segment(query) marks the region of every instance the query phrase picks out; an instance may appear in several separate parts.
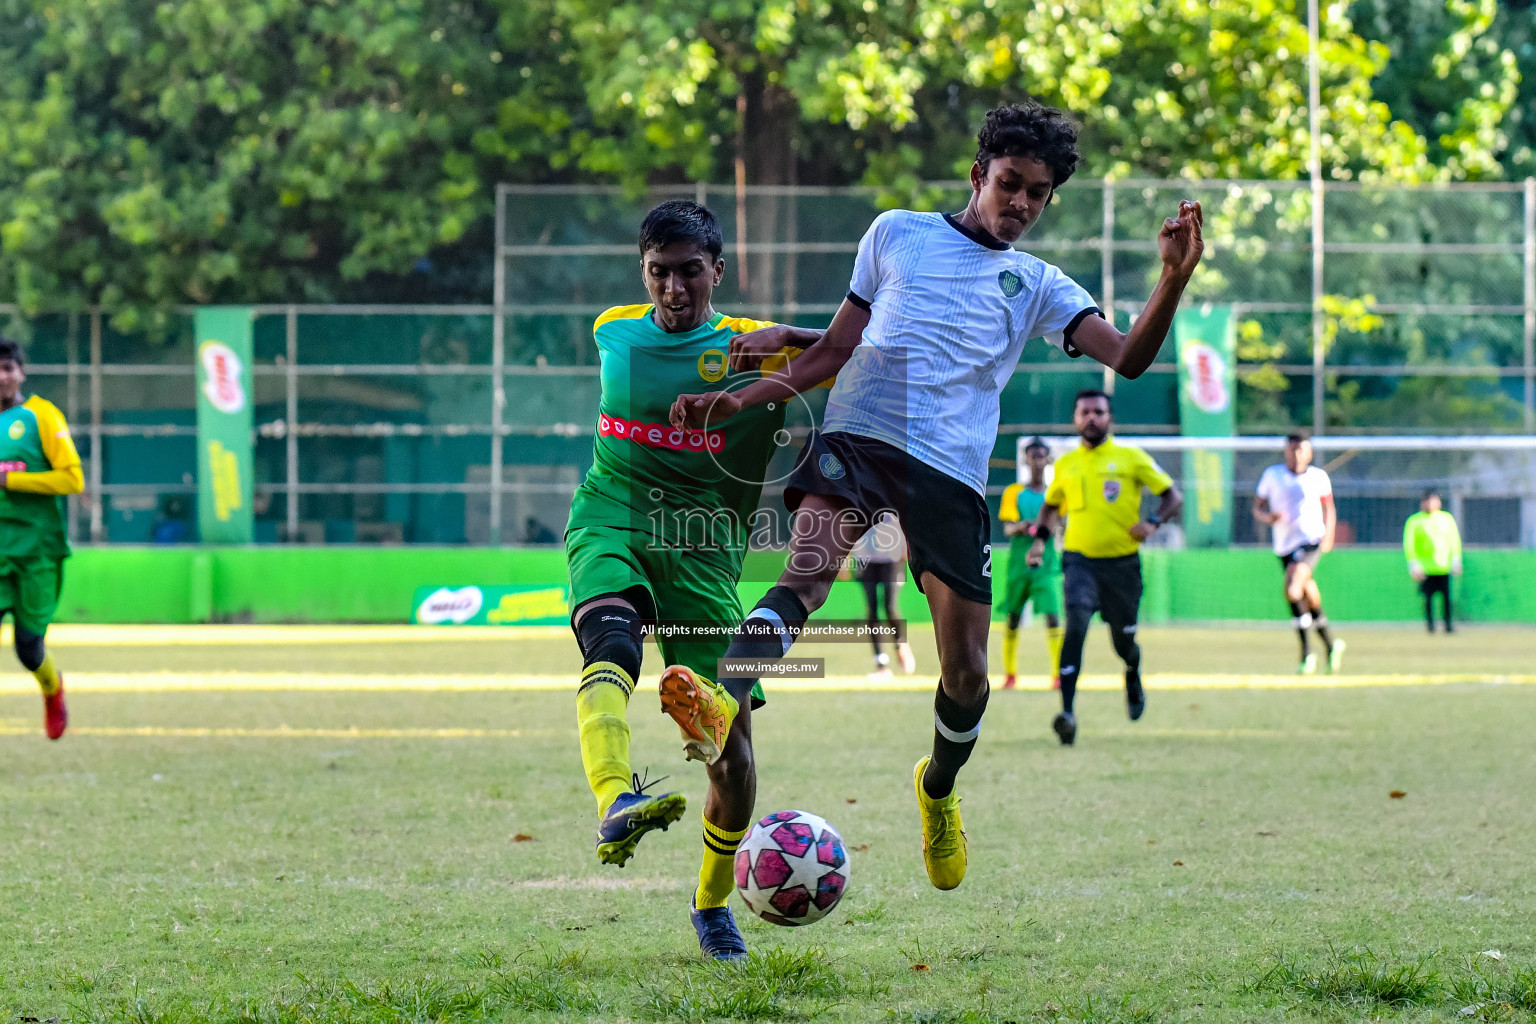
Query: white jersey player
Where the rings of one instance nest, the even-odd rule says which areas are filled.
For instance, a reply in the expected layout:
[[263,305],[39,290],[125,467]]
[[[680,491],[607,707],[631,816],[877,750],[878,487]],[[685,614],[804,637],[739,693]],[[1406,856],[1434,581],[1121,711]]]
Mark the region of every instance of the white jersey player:
[[1337,518],[1330,478],[1324,469],[1311,465],[1314,448],[1305,434],[1295,433],[1288,436],[1283,463],[1266,468],[1257,487],[1253,510],[1256,520],[1271,527],[1273,548],[1283,567],[1285,595],[1299,636],[1301,650],[1300,673],[1314,674],[1318,660],[1311,650],[1308,631],[1314,628],[1326,648],[1328,671],[1338,671],[1346,644],[1331,635],[1314,572],[1321,556],[1333,548]]
[[[987,648],[991,607],[991,514],[985,500],[988,462],[996,440],[1001,393],[1029,339],[1041,337],[1070,355],[1085,354],[1129,377],[1139,376],[1156,356],[1203,249],[1199,203],[1184,201],[1158,234],[1161,274],[1142,313],[1125,334],[1104,318],[1086,291],[1049,263],[1013,248],[1078,166],[1077,128],[1063,112],[1033,102],[989,111],[970,173],[971,194],[965,210],[946,215],[893,210],[878,217],[860,243],[848,294],[823,337],[780,371],[737,391],[680,396],[671,413],[674,426],[711,424],[748,406],[783,401],[836,374],[822,429],[812,437],[785,488],[785,502],[795,513],[786,571],[739,628],[726,657],[783,657],[808,614],[822,605],[850,547],[881,514],[894,510],[906,539],[911,572],[932,611],[940,668],[932,752],[913,771],[929,879],[940,890],[959,886],[968,861],[954,781],[976,743],[988,697]],[[732,341],[732,362],[746,369],[787,343],[781,329],[768,327]],[[858,723],[833,720],[827,725],[855,741]],[[752,680],[725,679],[727,689],[739,690]]]

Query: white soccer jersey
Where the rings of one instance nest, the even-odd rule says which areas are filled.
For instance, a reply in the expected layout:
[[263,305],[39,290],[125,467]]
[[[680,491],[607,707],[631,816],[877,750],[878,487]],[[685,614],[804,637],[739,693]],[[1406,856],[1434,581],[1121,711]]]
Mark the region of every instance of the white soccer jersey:
[[1276,464],[1264,470],[1256,490],[1257,496],[1267,501],[1271,511],[1279,513],[1281,517],[1272,527],[1273,550],[1278,555],[1286,555],[1303,546],[1321,543],[1326,531],[1322,499],[1332,495],[1331,481],[1327,473],[1314,465],[1299,474],[1292,473],[1285,464]]
[[1080,354],[1064,339],[1084,316],[1098,312],[1089,293],[1057,268],[1031,255],[973,236],[947,215],[897,210],[880,214],[860,242],[848,299],[871,310],[871,320],[849,362],[838,374],[827,403],[822,429],[866,436],[889,443],[983,494],[1000,416],[1000,395],[1029,339],[1040,336],[1073,356]]

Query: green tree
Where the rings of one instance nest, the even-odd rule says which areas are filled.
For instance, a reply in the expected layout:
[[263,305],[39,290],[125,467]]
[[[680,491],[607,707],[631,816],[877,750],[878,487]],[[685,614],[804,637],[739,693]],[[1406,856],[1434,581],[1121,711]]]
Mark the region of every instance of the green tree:
[[[494,181],[602,180],[638,187],[663,180],[733,181],[739,170],[751,184],[875,182],[911,199],[921,179],[963,174],[979,114],[995,102],[1031,95],[1077,112],[1086,124],[1087,173],[1297,177],[1306,163],[1305,34],[1297,0],[1059,0],[1047,6],[972,0],[371,0],[0,0],[0,298],[33,310],[106,305],[124,326],[169,304],[399,295],[392,282],[430,254],[489,260],[486,232]],[[1386,45],[1361,37],[1342,3],[1324,4],[1325,159],[1332,175],[1410,180],[1495,174],[1509,86],[1519,79],[1502,54],[1485,55],[1489,0],[1451,0],[1446,39],[1430,47],[1457,101],[1455,120],[1431,140],[1373,94],[1370,82],[1392,67]],[[1467,88],[1455,59],[1464,43],[1501,72],[1491,97]],[[777,232],[789,210],[767,201],[751,211],[748,233],[759,240]]]

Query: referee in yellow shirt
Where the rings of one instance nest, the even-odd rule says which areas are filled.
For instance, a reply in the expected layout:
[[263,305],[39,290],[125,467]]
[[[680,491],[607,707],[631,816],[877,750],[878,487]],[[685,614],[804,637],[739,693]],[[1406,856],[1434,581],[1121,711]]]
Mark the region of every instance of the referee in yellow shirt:
[[[1125,664],[1125,685],[1129,718],[1139,720],[1146,705],[1139,673],[1140,649],[1136,642],[1137,619],[1142,587],[1138,547],[1182,507],[1182,496],[1171,478],[1141,449],[1117,443],[1110,434],[1113,418],[1110,398],[1104,391],[1089,389],[1076,394],[1073,422],[1083,443],[1057,460],[1054,480],[1047,491],[1035,531],[1036,540],[1027,556],[1028,565],[1038,566],[1057,520],[1067,516],[1062,562],[1067,623],[1061,656],[1060,685],[1063,709],[1052,722],[1062,745],[1072,745],[1076,734],[1074,699],[1088,626],[1096,610],[1109,628],[1114,649]],[[1157,512],[1143,519],[1140,513],[1142,487],[1161,497]]]

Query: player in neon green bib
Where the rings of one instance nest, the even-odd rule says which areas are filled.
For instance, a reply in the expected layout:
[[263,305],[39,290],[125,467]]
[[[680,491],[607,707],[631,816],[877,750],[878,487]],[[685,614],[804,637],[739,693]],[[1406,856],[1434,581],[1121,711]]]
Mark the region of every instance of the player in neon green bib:
[[43,640],[58,606],[63,576],[63,561],[70,553],[65,526],[62,497],[83,490],[81,463],[63,416],[55,406],[38,396],[24,397],[20,391],[26,379],[23,354],[16,343],[0,338],[0,615],[9,610],[13,618],[15,651],[19,660],[36,678],[44,696],[46,733],[50,739],[60,739],[67,725],[63,678]]
[[[733,369],[732,344],[737,335],[771,325],[719,314],[710,303],[724,270],[720,229],[710,211],[692,202],[664,203],[648,214],[640,235],[643,275],[651,303],[611,308],[598,318],[593,331],[601,359],[601,388],[593,466],[574,496],[566,538],[573,627],[585,661],[577,702],[583,765],[600,811],[597,854],[604,863],[624,865],[646,832],[676,822],[686,807],[682,794],[654,792],[631,771],[626,710],[641,664],[641,633],[652,626],[667,666],[660,680],[662,708],[681,726],[686,756],[706,763],[711,786],[704,810],[703,862],[690,911],[703,953],[717,959],[742,959],[746,949],[728,907],[736,847],[750,826],[755,790],[749,708],[763,701],[760,688],[738,701],[715,681],[718,663],[743,615],[737,588],[768,461],[787,442],[784,403],[765,406],[718,429],[676,429],[667,420],[675,395],[705,386],[723,391],[760,378],[762,372]],[[819,338],[819,332],[787,330],[789,340],[806,346]],[[792,346],[761,369],[770,373],[797,350]]]

